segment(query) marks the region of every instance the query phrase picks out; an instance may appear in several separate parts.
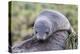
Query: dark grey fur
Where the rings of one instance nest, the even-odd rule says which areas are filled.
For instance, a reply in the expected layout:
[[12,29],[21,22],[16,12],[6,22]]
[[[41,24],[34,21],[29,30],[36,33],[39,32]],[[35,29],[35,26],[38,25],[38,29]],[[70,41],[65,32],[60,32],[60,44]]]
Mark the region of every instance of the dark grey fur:
[[[66,40],[69,34],[68,31],[72,30],[71,29],[70,23],[69,22],[67,18],[62,14],[56,11],[49,10],[45,10],[43,11],[39,14],[39,15],[36,20],[34,24],[34,34],[33,38],[31,38],[27,40],[22,41],[21,43],[16,45],[12,47],[12,52],[29,52],[42,51],[57,50],[61,50],[65,49],[66,45],[65,46]],[[47,25],[47,20],[42,20],[44,21],[40,20],[42,21],[38,20],[37,22],[37,19],[42,18],[40,19],[44,19],[41,17],[46,16],[46,17],[44,18],[49,20],[51,24],[50,23],[47,27],[49,28],[48,33],[49,31],[49,35],[44,36],[48,38],[44,39],[43,38],[43,37],[45,33],[46,30],[45,29],[44,33],[41,34],[43,34],[41,38],[40,34],[39,37],[41,40],[40,40],[34,37],[38,37],[37,36],[35,32],[36,28],[35,26],[39,24],[42,25],[39,23],[44,22],[43,26],[45,23],[45,21]],[[51,26],[53,27],[50,27]]]

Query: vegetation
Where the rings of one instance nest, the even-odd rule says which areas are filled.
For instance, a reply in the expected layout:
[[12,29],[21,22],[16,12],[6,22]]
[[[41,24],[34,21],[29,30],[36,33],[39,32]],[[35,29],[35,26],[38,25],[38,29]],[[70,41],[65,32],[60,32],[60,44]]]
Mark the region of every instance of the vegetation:
[[[39,14],[41,10],[46,9],[56,10],[60,12],[66,16],[69,20],[72,26],[76,33],[77,35],[78,25],[78,18],[77,20],[78,16],[77,18],[78,12],[78,10],[76,5],[69,5],[65,4],[67,5],[62,4],[58,4],[48,3],[37,3],[33,2],[35,3],[29,2],[24,2],[15,1],[11,2],[11,10],[9,14],[11,14],[11,18],[10,16],[11,22],[11,33],[10,31],[12,39],[12,43],[15,44],[17,42],[22,40],[22,38],[30,34],[32,34],[32,25],[35,20],[37,15]],[[72,49],[77,48],[77,42],[78,36],[76,35],[71,34],[68,38],[66,45],[67,45],[66,48]]]

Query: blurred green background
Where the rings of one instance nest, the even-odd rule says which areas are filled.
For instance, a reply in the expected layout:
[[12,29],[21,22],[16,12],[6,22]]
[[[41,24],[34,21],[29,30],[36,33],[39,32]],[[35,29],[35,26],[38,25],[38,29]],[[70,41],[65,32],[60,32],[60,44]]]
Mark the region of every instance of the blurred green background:
[[[21,41],[23,37],[27,36],[28,34],[32,34],[32,25],[36,18],[36,17],[40,12],[41,11],[44,9],[49,9],[58,11],[65,15],[69,20],[72,26],[76,33],[77,33],[78,27],[78,18],[77,20],[78,16],[78,7],[75,5],[69,5],[65,4],[67,5],[63,4],[59,4],[47,3],[37,3],[33,2],[35,3],[29,2],[24,2],[16,1],[12,1],[11,4],[11,8],[10,6],[11,10],[10,12],[11,16],[10,19],[11,17],[11,33],[10,31],[12,39],[12,43],[15,44],[17,42]],[[76,37],[77,39],[77,36]]]

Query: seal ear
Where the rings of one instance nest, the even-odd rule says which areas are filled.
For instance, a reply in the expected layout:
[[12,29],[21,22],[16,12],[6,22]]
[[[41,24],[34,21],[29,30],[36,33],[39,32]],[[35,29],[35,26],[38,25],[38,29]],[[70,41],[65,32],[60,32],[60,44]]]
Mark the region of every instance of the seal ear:
[[34,25],[34,20],[31,25],[32,28]]
[[31,28],[34,29],[34,27]]
[[29,27],[34,27],[35,21],[37,19],[34,19],[30,24],[30,25],[27,26]]
[[36,28],[32,27],[34,36],[36,33],[35,34],[35,29]]

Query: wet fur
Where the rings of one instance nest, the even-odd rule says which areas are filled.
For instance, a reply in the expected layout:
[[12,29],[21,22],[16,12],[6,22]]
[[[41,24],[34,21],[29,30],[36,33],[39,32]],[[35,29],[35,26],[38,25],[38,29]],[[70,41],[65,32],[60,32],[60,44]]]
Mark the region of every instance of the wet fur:
[[[46,16],[47,18],[44,19],[42,18],[36,20],[36,23],[35,24],[39,21],[41,20],[42,21],[46,22],[44,20],[48,18],[50,19],[50,21],[46,20],[48,22],[51,23],[49,25],[51,29],[51,31],[50,31],[50,36],[45,41],[41,41],[41,40],[40,41],[36,39],[34,35],[33,38],[31,38],[27,40],[22,41],[20,44],[18,44],[12,47],[12,52],[36,52],[36,51],[62,50],[65,49],[66,46],[65,47],[66,39],[67,39],[69,33],[68,32],[69,29],[70,29],[70,24],[69,24],[68,20],[65,19],[66,17],[61,14],[58,13],[57,12],[55,13],[55,12],[51,11],[50,12],[48,11],[49,13],[48,14],[43,14],[46,13],[47,11],[41,12],[40,15],[38,17],[40,17],[42,15]],[[64,23],[65,22],[66,23],[66,26],[65,27],[61,26],[61,28],[60,27],[56,27],[59,26],[59,23],[56,23],[56,21],[61,23]],[[64,20],[61,21],[58,20],[58,21],[56,17],[61,17],[64,18]],[[56,20],[53,19],[52,16],[54,16],[56,18]],[[59,14],[60,16],[57,16]],[[66,20],[66,22],[64,20]],[[60,25],[62,25],[60,24]],[[68,26],[66,27],[66,26]],[[51,13],[50,13],[51,12]],[[55,15],[55,16],[54,15]],[[51,21],[51,22],[50,22]],[[67,23],[66,23],[67,22]],[[35,29],[34,30],[35,30]]]

